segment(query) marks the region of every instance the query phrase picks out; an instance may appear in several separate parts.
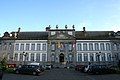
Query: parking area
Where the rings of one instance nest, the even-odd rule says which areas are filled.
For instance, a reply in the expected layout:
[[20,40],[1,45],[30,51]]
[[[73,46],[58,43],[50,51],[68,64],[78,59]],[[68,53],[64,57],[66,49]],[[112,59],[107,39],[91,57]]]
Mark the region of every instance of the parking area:
[[78,71],[76,71],[73,69],[50,69],[52,70],[47,70],[39,75],[39,76],[28,75],[22,74],[11,74],[5,73],[3,77],[3,80],[120,80],[120,74],[112,74],[98,75],[89,75],[85,73],[82,73]]

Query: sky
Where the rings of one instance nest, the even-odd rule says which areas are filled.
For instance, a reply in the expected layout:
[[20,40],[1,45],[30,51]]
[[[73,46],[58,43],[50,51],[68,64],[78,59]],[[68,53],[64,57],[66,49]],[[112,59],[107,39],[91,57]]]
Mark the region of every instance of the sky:
[[75,25],[75,30],[78,31],[82,31],[82,27],[86,27],[86,31],[120,31],[120,0],[0,0],[0,36],[2,36],[4,32],[8,31],[9,33],[13,31],[17,31],[20,26],[22,32],[23,31],[45,31],[45,28],[49,26],[47,25],[51,25],[51,29],[55,29],[57,24],[59,27],[57,28],[64,29],[65,27],[66,24],[70,30],[71,28],[72,30],[72,25]]

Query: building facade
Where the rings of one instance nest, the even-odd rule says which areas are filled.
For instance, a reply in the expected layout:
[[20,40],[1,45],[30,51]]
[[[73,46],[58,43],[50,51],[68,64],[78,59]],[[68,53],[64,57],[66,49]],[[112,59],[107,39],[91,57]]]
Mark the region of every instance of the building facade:
[[18,31],[9,33],[7,32],[5,32],[3,37],[1,37],[0,42],[0,54],[1,58],[7,56],[7,59],[9,63],[24,64],[26,64],[32,62],[38,62],[42,64],[46,64],[48,63],[53,65],[54,66],[70,66],[80,64],[87,64],[91,63],[96,64],[111,64],[115,65],[119,63],[120,59],[120,32],[106,31],[86,31],[84,26],[82,31],[75,31],[74,26],[74,24],[72,29],[67,29],[67,26],[65,26],[65,29],[58,29],[58,26],[56,26],[56,29],[51,29],[50,27],[46,27],[46,31],[34,32],[21,32],[19,27]]

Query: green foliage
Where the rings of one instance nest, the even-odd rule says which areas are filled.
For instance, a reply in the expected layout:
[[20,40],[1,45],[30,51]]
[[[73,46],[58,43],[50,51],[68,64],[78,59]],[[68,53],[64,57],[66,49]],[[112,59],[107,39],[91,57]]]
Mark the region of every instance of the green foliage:
[[7,60],[7,58],[5,56],[0,62],[0,67],[4,72],[6,70]]

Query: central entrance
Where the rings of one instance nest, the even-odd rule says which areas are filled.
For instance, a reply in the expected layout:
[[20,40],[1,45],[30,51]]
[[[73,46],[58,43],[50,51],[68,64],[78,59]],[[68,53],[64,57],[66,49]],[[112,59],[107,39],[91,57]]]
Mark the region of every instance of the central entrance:
[[60,62],[64,62],[64,54],[62,52],[59,56],[59,60]]

